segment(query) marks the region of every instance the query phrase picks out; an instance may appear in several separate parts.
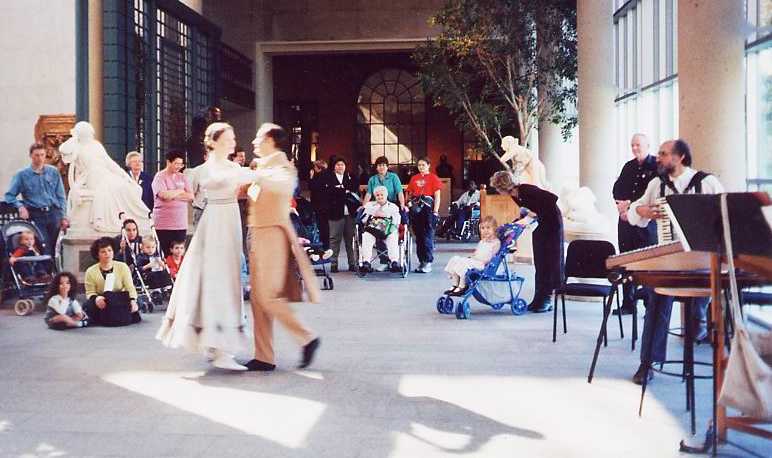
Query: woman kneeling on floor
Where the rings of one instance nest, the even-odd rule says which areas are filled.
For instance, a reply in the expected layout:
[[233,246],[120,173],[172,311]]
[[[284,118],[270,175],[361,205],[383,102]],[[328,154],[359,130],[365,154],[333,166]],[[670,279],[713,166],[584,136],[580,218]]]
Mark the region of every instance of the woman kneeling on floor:
[[90,251],[92,257],[98,262],[86,270],[85,277],[85,285],[86,295],[88,299],[84,307],[92,325],[113,326],[123,326],[139,322],[141,319],[137,302],[137,292],[132,280],[132,276],[129,267],[125,263],[114,260],[114,239],[107,237],[103,237],[96,240],[92,245]]

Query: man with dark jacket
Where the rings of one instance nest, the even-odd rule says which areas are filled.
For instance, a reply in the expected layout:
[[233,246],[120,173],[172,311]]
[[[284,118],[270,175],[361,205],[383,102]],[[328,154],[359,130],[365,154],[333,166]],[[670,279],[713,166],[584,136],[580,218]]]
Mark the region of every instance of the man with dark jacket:
[[[626,252],[656,244],[656,223],[652,220],[645,228],[630,224],[627,217],[627,211],[631,203],[639,199],[644,193],[649,183],[657,174],[656,158],[649,154],[649,139],[643,134],[637,133],[632,136],[631,143],[631,149],[634,157],[624,165],[618,178],[614,184],[613,193],[619,215],[618,226],[618,240],[620,252]],[[635,295],[637,286],[627,282],[623,287],[623,303],[621,309],[621,314],[631,314],[636,303]],[[618,314],[615,309],[614,314]]]
[[342,240],[346,251],[349,271],[356,271],[357,260],[353,252],[354,220],[357,209],[362,203],[355,201],[358,197],[356,183],[346,170],[346,161],[341,157],[335,157],[333,164],[333,171],[326,173],[326,187],[328,195],[328,212],[330,243],[333,253],[331,270],[335,273],[338,269],[338,258]]

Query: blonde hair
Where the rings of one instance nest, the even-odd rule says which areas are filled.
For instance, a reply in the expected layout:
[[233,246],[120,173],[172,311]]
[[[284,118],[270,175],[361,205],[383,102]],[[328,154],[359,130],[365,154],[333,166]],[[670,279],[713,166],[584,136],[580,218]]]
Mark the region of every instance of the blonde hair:
[[498,171],[491,177],[490,181],[490,185],[500,192],[508,192],[521,184],[519,177],[515,176],[512,172],[501,170],[503,171]]
[[205,131],[204,140],[204,145],[208,151],[214,150],[214,144],[219,138],[221,134],[228,130],[234,131],[233,127],[229,124],[224,122],[214,122],[207,127]]
[[130,160],[136,157],[142,158],[142,154],[136,151],[131,151],[126,155],[125,160],[125,164],[128,168]]
[[492,215],[488,215],[481,218],[479,225],[481,227],[484,225],[488,225],[494,229],[498,228],[498,223],[494,216],[490,216]]

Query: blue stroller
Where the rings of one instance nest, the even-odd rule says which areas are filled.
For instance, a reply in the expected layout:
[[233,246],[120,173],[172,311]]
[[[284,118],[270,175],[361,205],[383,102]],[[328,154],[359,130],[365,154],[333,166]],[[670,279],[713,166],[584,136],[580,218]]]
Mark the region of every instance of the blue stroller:
[[506,256],[514,250],[514,243],[528,227],[518,224],[510,223],[499,227],[496,232],[501,244],[498,251],[483,269],[472,269],[467,272],[466,277],[468,288],[455,307],[453,299],[449,295],[444,295],[438,298],[436,304],[437,311],[441,314],[450,314],[455,313],[456,319],[468,319],[471,314],[470,301],[472,296],[479,302],[490,306],[495,310],[499,310],[509,304],[512,315],[521,315],[526,312],[527,304],[525,300],[519,297],[524,282],[524,278],[511,271],[506,261]]
[[298,236],[306,239],[310,241],[308,245],[303,247],[309,255],[309,259],[317,276],[322,278],[322,290],[334,290],[334,284],[333,279],[330,274],[331,268],[331,258],[324,258],[323,253],[324,250],[320,240],[317,216],[310,202],[302,197],[296,196],[295,198],[297,214],[291,212],[290,216],[292,223]]

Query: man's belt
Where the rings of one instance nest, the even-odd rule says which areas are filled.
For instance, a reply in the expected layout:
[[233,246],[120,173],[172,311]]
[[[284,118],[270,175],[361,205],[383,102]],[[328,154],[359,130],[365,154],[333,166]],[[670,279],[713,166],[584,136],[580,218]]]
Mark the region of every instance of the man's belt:
[[33,212],[48,212],[52,210],[56,209],[56,207],[47,206],[45,207],[26,207],[28,211]]

